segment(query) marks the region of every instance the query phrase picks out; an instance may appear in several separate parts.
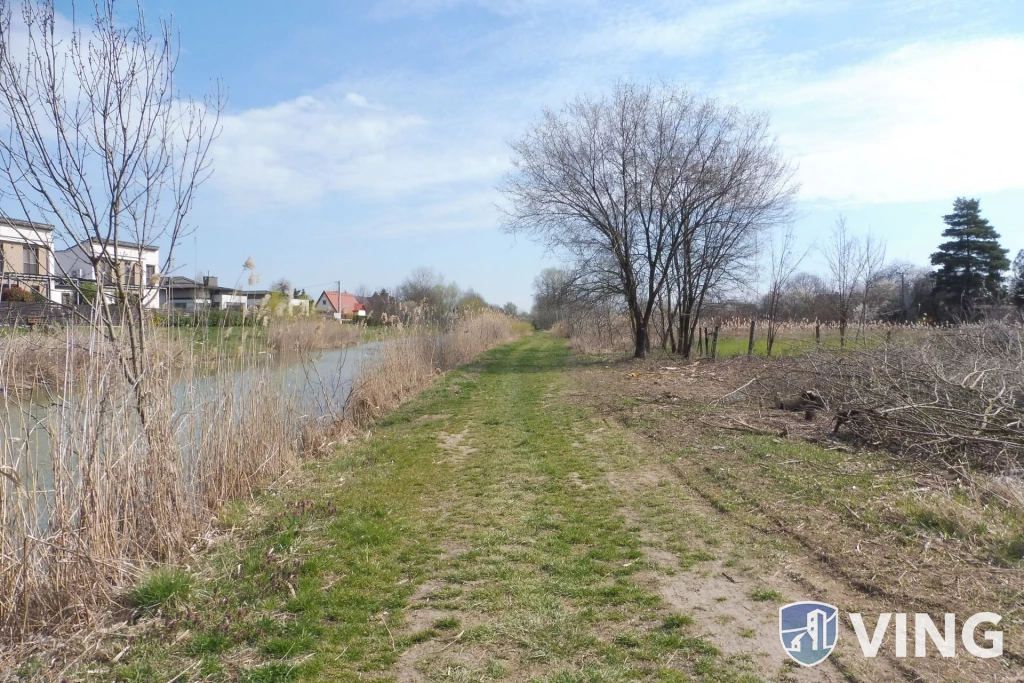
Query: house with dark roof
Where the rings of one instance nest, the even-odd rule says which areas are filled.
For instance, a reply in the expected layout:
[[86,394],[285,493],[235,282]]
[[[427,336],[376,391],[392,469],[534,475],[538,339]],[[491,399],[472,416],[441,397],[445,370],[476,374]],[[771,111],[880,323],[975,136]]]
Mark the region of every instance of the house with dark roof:
[[161,279],[160,290],[160,307],[185,311],[191,311],[211,309],[223,310],[234,309],[246,309],[263,306],[270,299],[270,292],[266,290],[239,290],[232,287],[224,287],[219,285],[217,276],[204,276],[200,281],[181,276],[172,276]]
[[169,276],[161,279],[159,295],[160,307],[182,311],[192,311],[208,309],[210,305],[210,292],[205,281],[209,278],[205,278],[201,281],[182,276]]
[[75,290],[67,280],[99,282],[102,278],[104,285],[112,285],[118,280],[129,290],[138,291],[146,308],[157,308],[160,304],[159,292],[160,278],[158,274],[159,264],[159,249],[154,246],[116,240],[103,241],[91,239],[81,241],[66,249],[54,252],[55,258],[60,272],[66,280],[57,287],[64,295],[72,296]]

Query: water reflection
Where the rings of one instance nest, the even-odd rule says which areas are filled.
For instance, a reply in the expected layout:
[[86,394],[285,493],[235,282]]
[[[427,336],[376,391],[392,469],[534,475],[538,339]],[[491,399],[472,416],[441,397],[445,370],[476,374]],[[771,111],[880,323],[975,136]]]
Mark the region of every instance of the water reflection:
[[[310,355],[269,355],[245,368],[179,380],[172,385],[174,431],[184,454],[198,452],[198,442],[203,438],[199,416],[205,412],[221,410],[226,396],[238,398],[252,391],[276,391],[294,418],[296,431],[304,420],[339,416],[353,384],[362,370],[378,356],[384,342],[379,341]],[[0,461],[0,474],[19,479],[26,493],[43,493],[53,487],[51,430],[69,428],[60,418],[80,407],[74,402],[82,400],[74,395],[58,399],[37,395],[28,400],[19,400],[6,395],[0,417],[3,441],[3,457]],[[60,401],[69,403],[61,409]]]

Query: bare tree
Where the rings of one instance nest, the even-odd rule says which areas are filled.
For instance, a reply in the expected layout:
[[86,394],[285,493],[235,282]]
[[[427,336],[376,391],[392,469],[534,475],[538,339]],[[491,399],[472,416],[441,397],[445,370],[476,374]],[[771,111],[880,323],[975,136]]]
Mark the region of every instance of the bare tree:
[[862,301],[858,333],[858,337],[866,337],[867,310],[871,301],[870,295],[875,287],[886,275],[885,270],[886,244],[884,239],[877,238],[869,231],[862,241],[861,257],[862,261]]
[[899,260],[890,264],[885,271],[885,277],[893,281],[895,286],[895,291],[891,314],[892,318],[900,322],[909,322],[911,318],[911,307],[913,283],[916,278],[925,269],[909,261]]
[[854,299],[863,275],[865,266],[864,251],[860,240],[848,231],[845,217],[840,216],[833,230],[830,241],[821,251],[828,265],[833,291],[836,301],[835,305],[840,329],[840,345],[845,348],[846,334],[854,305]]
[[196,189],[210,173],[208,151],[216,133],[222,98],[217,89],[202,102],[181,98],[175,84],[178,50],[171,22],[160,22],[156,33],[150,33],[140,7],[131,23],[115,13],[114,0],[98,0],[87,24],[73,11],[69,21],[57,13],[51,0],[24,3],[16,14],[9,0],[0,0],[0,112],[4,121],[0,133],[0,172],[6,181],[5,189],[28,218],[54,224],[57,238],[69,246],[79,245],[98,275],[94,324],[121,350],[122,368],[138,393],[140,418],[146,423],[147,334],[144,293],[161,276],[144,274],[140,248],[160,244],[164,250],[163,272],[173,258],[176,244],[192,228],[187,221]]
[[571,295],[571,277],[569,273],[559,268],[546,268],[534,279],[533,288],[534,289],[532,315],[535,326],[540,329],[549,329],[556,323],[564,320],[567,314]]
[[291,282],[286,278],[281,278],[273,283],[270,288],[272,292],[275,292],[291,298],[293,291],[293,287]]
[[576,280],[589,288],[588,295],[622,297],[634,337],[634,356],[643,357],[649,349],[652,315],[669,280],[685,282],[667,308],[687,317],[680,324],[689,338],[704,297],[747,243],[746,235],[779,218],[792,200],[791,173],[767,135],[767,118],[752,117],[671,86],[641,86],[619,83],[608,97],[575,99],[558,112],[547,111],[525,136],[512,144],[514,169],[503,187],[512,204],[505,226],[508,231],[529,233],[555,251],[567,252],[581,276]]
[[787,290],[784,294],[785,303],[790,315],[796,319],[802,319],[810,321],[823,321],[833,312],[826,283],[820,276],[806,272],[798,272],[792,276]]
[[444,276],[430,268],[421,267],[413,270],[396,289],[396,294],[399,299],[425,307],[427,317],[436,322],[440,322],[451,315],[458,303],[460,292],[458,285],[454,282],[446,283]]
[[809,251],[798,252],[796,246],[796,238],[791,226],[787,226],[778,237],[773,236],[768,242],[768,283],[769,289],[765,300],[767,356],[771,357],[774,344],[781,322],[781,312],[784,296],[797,270]]

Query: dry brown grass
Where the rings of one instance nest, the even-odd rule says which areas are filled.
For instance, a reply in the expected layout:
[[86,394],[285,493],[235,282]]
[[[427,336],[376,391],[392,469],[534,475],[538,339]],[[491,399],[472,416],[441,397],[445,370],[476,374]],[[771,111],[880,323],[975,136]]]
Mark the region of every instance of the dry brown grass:
[[850,431],[862,440],[901,455],[940,460],[951,466],[964,463],[996,471],[1020,468],[1024,462],[1024,347],[1020,328],[998,324],[919,330],[912,336],[901,336],[845,351],[819,349],[769,366],[767,386],[786,395],[809,388],[818,391],[835,417],[837,431]]
[[570,348],[578,352],[588,354],[603,354],[608,353],[630,355],[633,351],[633,343],[629,320],[624,316],[587,316],[568,321],[557,322],[551,329],[552,336],[568,339]]
[[275,350],[301,353],[322,350],[342,348],[360,342],[363,327],[355,323],[341,323],[333,318],[314,317],[292,318],[275,318],[271,320],[268,330],[267,345]]
[[[52,388],[45,398],[9,390],[0,420],[4,434],[0,513],[0,632],[8,640],[81,622],[151,563],[167,561],[188,550],[205,531],[216,509],[229,499],[249,494],[296,464],[298,456],[293,399],[275,386],[266,361],[254,356],[244,369],[245,381],[238,385],[230,372],[207,375],[195,360],[173,373],[166,363],[152,362],[145,389],[148,395],[144,426],[137,405],[138,395],[120,371],[114,354],[90,353],[69,336],[66,346],[66,371],[61,384]],[[3,355],[0,364],[9,371],[17,368],[20,358]]]
[[[270,354],[246,353],[241,360],[224,358],[212,374],[207,360],[183,351],[175,365],[152,358],[143,392],[146,398],[143,424],[138,392],[118,369],[116,354],[96,352],[102,341],[70,334],[63,341],[64,369],[43,398],[9,385],[0,415],[3,438],[0,466],[0,640],[8,646],[53,647],[45,638],[92,622],[151,565],[180,560],[202,544],[219,509],[229,500],[249,496],[275,481],[306,459],[331,453],[333,442],[385,413],[425,386],[439,373],[467,362],[480,352],[514,337],[519,324],[502,314],[487,312],[463,319],[449,332],[438,334],[414,329],[383,347],[383,351],[360,375],[341,422],[301,414],[298,389],[283,390]],[[0,365],[5,377],[27,373],[18,364],[28,362],[20,344],[0,346]],[[57,357],[58,337],[30,360],[36,365]],[[0,668],[5,657],[0,647]]]
[[[116,349],[108,340],[93,337],[87,327],[67,327],[48,333],[11,333],[0,336],[0,377],[6,390],[24,393],[35,391],[50,393],[61,391],[69,381],[73,383],[84,380],[90,369],[99,359],[108,362],[116,359]],[[175,367],[181,364],[186,345],[155,335],[148,339],[148,350],[154,364],[161,367]]]
[[438,374],[468,362],[484,350],[509,341],[523,331],[523,324],[503,314],[492,311],[485,311],[463,318],[449,331],[433,335],[415,327],[411,328],[385,346],[381,354],[353,388],[346,410],[346,415],[353,423],[361,425],[371,421],[392,410],[409,397],[422,389]]

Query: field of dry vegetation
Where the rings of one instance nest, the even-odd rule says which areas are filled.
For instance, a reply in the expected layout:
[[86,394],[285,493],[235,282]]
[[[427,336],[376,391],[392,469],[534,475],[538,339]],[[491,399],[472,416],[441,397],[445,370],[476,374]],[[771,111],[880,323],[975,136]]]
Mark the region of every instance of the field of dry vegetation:
[[[994,353],[978,371],[987,369],[992,385],[974,387],[1010,401],[989,412],[979,411],[970,431],[961,431],[974,403],[965,406],[959,417],[940,426],[929,417],[932,407],[943,410],[945,385],[978,359],[970,356],[942,367],[931,354],[952,340],[943,338],[870,352],[823,352],[773,361],[742,358],[681,363],[662,358],[625,362],[610,360],[578,370],[579,393],[593,403],[610,429],[626,430],[636,451],[649,454],[645,463],[617,476],[616,486],[643,502],[639,507],[658,529],[669,529],[671,519],[687,516],[701,520],[695,541],[656,531],[649,539],[653,556],[665,549],[693,557],[697,576],[669,580],[677,604],[729,625],[716,631],[737,652],[772,652],[777,645],[743,640],[775,633],[774,615],[756,604],[763,595],[771,604],[811,598],[838,605],[843,612],[1000,613],[1005,636],[1004,659],[992,661],[896,658],[889,639],[878,660],[864,660],[849,629],[830,660],[845,680],[1016,680],[1024,663],[1024,609],[1018,589],[1024,579],[1024,482],[1020,470],[1019,406],[1008,356]],[[778,410],[775,393],[817,387],[827,404],[808,421],[803,411]],[[879,414],[899,403],[907,416],[845,421],[836,432],[836,418],[862,400],[874,400],[866,386],[889,398],[877,408]],[[895,367],[941,388],[925,402],[921,393],[910,394]],[[899,423],[935,431],[908,448],[908,432]],[[1001,447],[975,450],[974,439],[996,433]],[[981,330],[953,332],[974,339]],[[743,606],[730,607],[734,595]],[[997,367],[1008,372],[997,380]]]
[[[380,352],[367,357],[355,377],[349,399],[339,412],[316,416],[304,409],[300,388],[284,389],[272,354],[253,352],[213,358],[197,355],[192,345],[153,344],[148,366],[146,438],[141,438],[136,390],[117,366],[117,355],[100,336],[76,330],[47,336],[35,334],[0,338],[0,368],[5,396],[0,422],[4,438],[0,474],[0,670],[33,649],[52,647],[63,637],[86,626],[94,628],[117,613],[126,589],[153,566],[182,563],[208,543],[212,522],[227,502],[253,495],[305,461],[320,456],[406,399],[438,375],[523,332],[520,322],[490,311],[462,318],[447,331],[410,328],[381,345]],[[271,346],[305,352],[336,344],[320,324],[311,321],[269,337]],[[351,341],[353,328],[334,325]],[[296,361],[312,367],[313,356]]]
[[[56,670],[71,680],[265,681],[391,679],[415,681],[484,680],[944,681],[1012,680],[1024,674],[1024,611],[1019,588],[1024,578],[1024,499],[1014,459],[1015,363],[1005,328],[922,331],[913,344],[878,338],[864,348],[811,350],[802,356],[682,360],[666,355],[627,360],[620,354],[574,354],[566,341],[538,333],[497,347],[436,381],[372,427],[249,502],[221,512],[220,528],[233,530],[182,571],[148,574],[132,591],[124,623],[22,664],[22,673]],[[993,406],[971,432],[1005,440],[1005,450],[972,459],[973,447],[951,419],[940,457],[907,450],[868,431],[847,412],[900,373],[970,387]],[[876,658],[864,658],[844,614],[863,613],[870,629],[882,612],[956,613],[958,620],[982,610],[1002,614],[1003,656],[997,659],[958,658],[898,656],[890,633]],[[477,320],[476,333],[454,330],[448,340],[407,337],[378,359],[386,370],[359,386],[349,406],[372,418],[431,378],[412,369],[458,363],[474,352],[454,339],[476,337],[482,346],[508,338],[493,321]],[[835,604],[844,613],[837,650],[812,671],[794,666],[779,646],[778,605],[809,598]],[[834,388],[821,382],[810,420],[802,406],[779,409],[775,394],[809,390],[793,373],[820,367],[826,377],[846,372]],[[895,390],[903,404],[928,415],[924,394],[901,380]],[[886,419],[923,424],[909,407]]]

